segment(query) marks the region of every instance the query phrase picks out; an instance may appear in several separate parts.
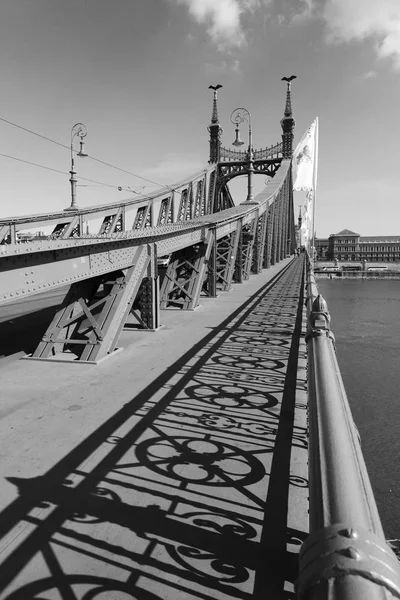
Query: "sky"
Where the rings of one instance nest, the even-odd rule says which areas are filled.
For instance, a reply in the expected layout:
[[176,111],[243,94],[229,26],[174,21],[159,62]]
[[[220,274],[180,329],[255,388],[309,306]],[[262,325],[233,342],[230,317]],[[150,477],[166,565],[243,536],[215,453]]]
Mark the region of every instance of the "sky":
[[[79,180],[78,203],[81,207],[121,200],[160,189],[133,175],[138,175],[161,185],[173,183],[206,167],[208,159],[208,134],[212,105],[211,83],[224,85],[219,92],[219,113],[224,145],[230,148],[235,134],[229,116],[236,107],[246,107],[252,114],[254,148],[259,148],[281,141],[280,119],[283,115],[286,87],[281,77],[297,75],[291,89],[296,144],[316,116],[319,120],[319,157],[316,218],[316,235],[322,238],[346,228],[364,235],[400,235],[399,101],[400,95],[400,0],[2,0],[0,4],[0,70],[2,77],[0,104],[0,217],[61,210],[70,205],[70,139],[72,126],[79,121],[87,126],[86,148],[89,158],[76,158],[77,175],[97,182]],[[241,180],[232,186],[237,204],[245,200],[246,182]],[[133,174],[127,174],[92,160],[90,155]],[[62,144],[57,145],[14,126],[10,122]],[[265,186],[265,176],[255,177],[255,192]],[[296,214],[304,195],[295,193]],[[47,169],[19,162],[15,158],[47,167]],[[244,141],[248,132],[241,130]]]

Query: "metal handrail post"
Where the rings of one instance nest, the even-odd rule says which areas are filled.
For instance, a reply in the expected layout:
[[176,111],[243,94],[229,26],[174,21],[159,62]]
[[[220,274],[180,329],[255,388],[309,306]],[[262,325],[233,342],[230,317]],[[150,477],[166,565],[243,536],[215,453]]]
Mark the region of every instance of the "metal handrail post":
[[358,433],[352,417],[336,356],[333,336],[330,329],[330,317],[325,300],[318,293],[309,260],[306,302],[309,326],[307,335],[309,398],[309,491],[310,534],[300,550],[300,572],[297,584],[298,598],[304,600],[379,600],[400,597],[400,564],[391,548],[387,545],[361,449]]

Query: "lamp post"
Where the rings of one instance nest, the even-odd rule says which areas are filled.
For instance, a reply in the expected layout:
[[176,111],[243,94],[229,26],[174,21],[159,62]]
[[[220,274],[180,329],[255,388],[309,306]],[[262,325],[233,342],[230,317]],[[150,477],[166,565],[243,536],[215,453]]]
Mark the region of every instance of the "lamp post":
[[247,201],[253,201],[253,175],[254,171],[252,137],[252,131],[251,114],[246,108],[236,108],[232,113],[230,118],[232,123],[236,125],[235,131],[236,137],[232,145],[237,146],[241,146],[244,142],[240,140],[239,129],[239,125],[245,120],[248,124],[249,137],[248,154],[248,190]]
[[82,123],[76,123],[71,130],[71,141],[70,145],[71,159],[70,181],[71,187],[71,206],[65,209],[67,211],[75,211],[80,210],[76,202],[76,187],[77,181],[76,177],[76,172],[74,169],[74,153],[73,142],[75,137],[78,136],[80,137],[80,148],[78,153],[77,151],[77,156],[84,157],[88,156],[84,149],[84,139],[87,134],[87,130],[86,126]]

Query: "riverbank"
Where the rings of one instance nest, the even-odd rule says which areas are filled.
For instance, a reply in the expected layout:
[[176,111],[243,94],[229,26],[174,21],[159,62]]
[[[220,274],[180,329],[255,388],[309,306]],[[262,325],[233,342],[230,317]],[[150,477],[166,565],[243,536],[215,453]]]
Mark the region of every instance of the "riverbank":
[[400,271],[358,271],[347,271],[325,272],[321,272],[315,271],[315,278],[318,279],[387,279],[400,279]]

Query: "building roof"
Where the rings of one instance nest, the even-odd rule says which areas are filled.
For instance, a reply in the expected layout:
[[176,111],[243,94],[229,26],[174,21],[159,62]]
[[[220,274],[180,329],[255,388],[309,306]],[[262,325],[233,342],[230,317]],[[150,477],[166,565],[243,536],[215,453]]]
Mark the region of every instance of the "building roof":
[[359,240],[360,243],[400,243],[400,236],[362,236]]
[[335,234],[331,234],[330,237],[337,236],[357,236],[357,238],[360,234],[347,229],[345,229]]

